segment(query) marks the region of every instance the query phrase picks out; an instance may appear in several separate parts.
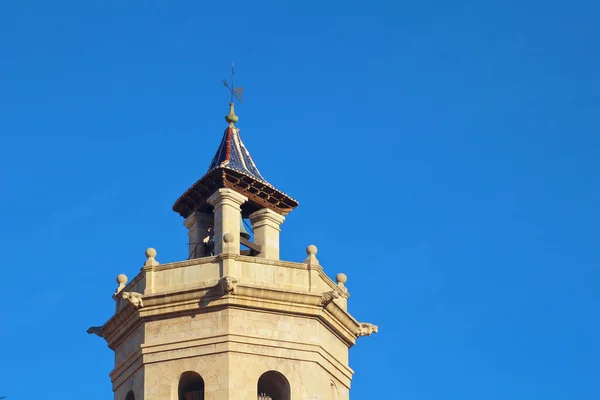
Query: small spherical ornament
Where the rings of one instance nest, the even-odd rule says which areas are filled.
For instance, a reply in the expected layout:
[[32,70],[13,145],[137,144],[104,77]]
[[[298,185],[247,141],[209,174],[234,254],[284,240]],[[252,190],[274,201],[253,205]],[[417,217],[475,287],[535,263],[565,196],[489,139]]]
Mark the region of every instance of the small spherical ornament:
[[230,243],[234,242],[235,238],[233,234],[229,232],[223,236],[225,243]]
[[317,247],[314,245],[309,245],[306,250],[307,255],[316,255],[318,251]]
[[345,284],[347,281],[347,276],[343,273],[338,273],[336,276],[336,280],[338,283]]
[[146,257],[149,258],[155,258],[157,254],[156,250],[153,248],[148,248],[145,253]]
[[120,284],[126,284],[128,280],[128,277],[124,274],[119,274],[116,279],[117,283]]

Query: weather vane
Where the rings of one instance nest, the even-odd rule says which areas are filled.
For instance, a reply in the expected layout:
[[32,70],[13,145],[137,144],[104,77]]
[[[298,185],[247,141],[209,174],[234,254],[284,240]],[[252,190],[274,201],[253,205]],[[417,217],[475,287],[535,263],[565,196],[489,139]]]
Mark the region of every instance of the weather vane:
[[234,64],[232,61],[232,73],[231,86],[229,85],[225,79],[223,79],[223,83],[225,87],[227,87],[230,92],[231,96],[230,102],[233,103],[235,97],[241,104],[242,102],[242,96],[243,88],[241,87],[235,87],[234,84]]

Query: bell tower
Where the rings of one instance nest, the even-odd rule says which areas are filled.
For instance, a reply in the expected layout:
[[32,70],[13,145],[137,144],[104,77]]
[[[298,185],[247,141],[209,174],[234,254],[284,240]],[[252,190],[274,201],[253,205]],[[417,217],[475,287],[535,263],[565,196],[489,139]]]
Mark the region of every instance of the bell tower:
[[228,124],[218,149],[206,173],[177,199],[172,209],[184,219],[189,236],[186,260],[161,264],[157,260],[157,251],[151,248],[146,250],[146,260],[137,276],[130,280],[123,274],[117,276],[118,286],[114,294],[115,313],[105,324],[88,330],[104,339],[115,354],[115,365],[110,375],[116,400],[348,400],[353,372],[348,363],[348,350],[358,338],[377,332],[377,326],[356,321],[348,311],[349,292],[346,286],[347,276],[339,272],[335,282],[326,275],[317,257],[317,246],[307,246],[304,262],[280,261],[279,244],[281,226],[287,214],[299,205],[297,201],[268,183],[260,173],[241,139],[233,102],[226,120]]

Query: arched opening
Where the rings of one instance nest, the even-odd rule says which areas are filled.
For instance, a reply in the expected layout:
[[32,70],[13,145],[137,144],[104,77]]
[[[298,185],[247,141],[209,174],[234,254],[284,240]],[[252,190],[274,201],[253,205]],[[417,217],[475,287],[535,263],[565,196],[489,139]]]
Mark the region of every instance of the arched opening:
[[257,387],[258,391],[258,400],[290,400],[290,386],[288,380],[280,373],[276,371],[267,371],[259,378]]
[[183,373],[179,381],[178,390],[178,400],[204,400],[204,382],[201,376],[197,373],[192,371],[188,371]]
[[131,389],[126,395],[125,400],[135,400],[135,396],[133,391]]
[[336,385],[334,381],[330,381],[330,399],[333,400],[339,400],[339,393]]

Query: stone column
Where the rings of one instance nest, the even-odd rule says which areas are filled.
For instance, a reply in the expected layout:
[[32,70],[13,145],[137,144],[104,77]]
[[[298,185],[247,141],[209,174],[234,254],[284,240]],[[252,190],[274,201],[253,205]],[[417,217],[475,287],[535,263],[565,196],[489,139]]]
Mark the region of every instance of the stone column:
[[262,246],[262,250],[256,257],[278,260],[280,255],[279,250],[280,226],[285,220],[283,216],[267,208],[263,208],[250,215],[250,221],[251,221],[254,233],[254,243],[258,245]]
[[207,213],[194,212],[184,220],[184,225],[188,228],[189,246],[188,255],[190,259],[204,257],[205,255],[205,248],[204,244],[210,242],[211,231],[213,228],[213,217],[211,214]]
[[[247,201],[247,197],[240,194],[231,189],[222,188],[209,197],[207,201],[214,207],[214,232],[215,246],[214,250],[215,256],[222,253],[235,254],[240,254],[240,230],[241,210],[240,206]],[[230,232],[233,236],[233,241],[224,242],[223,235]]]

